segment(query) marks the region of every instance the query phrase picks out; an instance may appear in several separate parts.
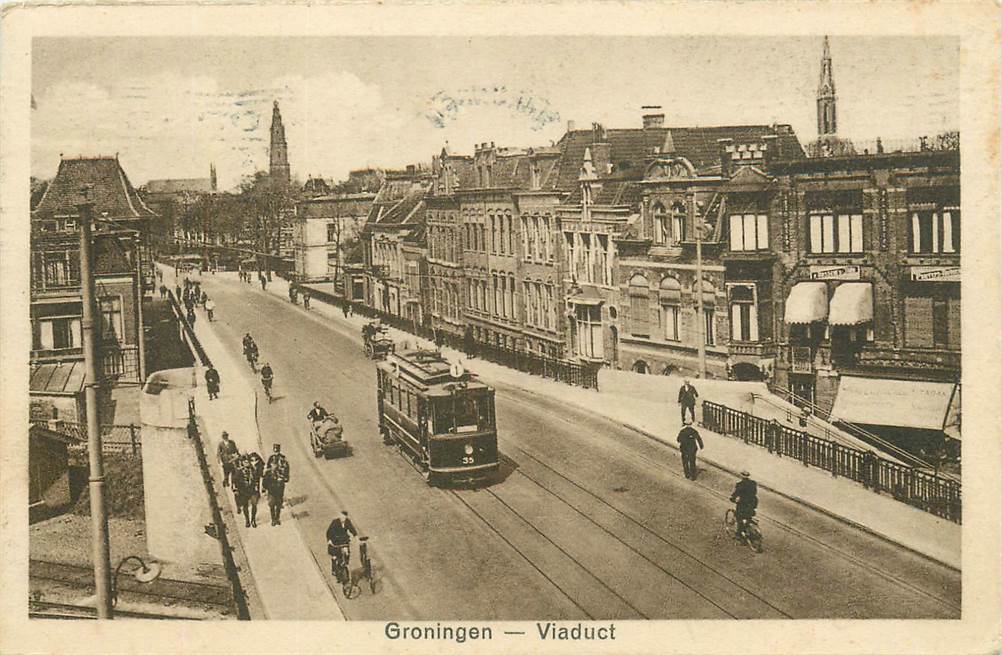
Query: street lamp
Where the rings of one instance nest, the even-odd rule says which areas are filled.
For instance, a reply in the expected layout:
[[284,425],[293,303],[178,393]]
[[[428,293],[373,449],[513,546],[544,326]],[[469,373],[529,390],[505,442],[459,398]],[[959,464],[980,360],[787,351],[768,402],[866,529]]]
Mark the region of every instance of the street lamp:
[[697,311],[698,341],[697,345],[698,359],[698,372],[699,378],[706,378],[706,320],[703,309],[703,281],[702,258],[702,240],[711,234],[714,228],[711,224],[706,222],[699,218],[699,224],[696,225],[694,230],[696,242],[696,281],[695,285],[697,301]]

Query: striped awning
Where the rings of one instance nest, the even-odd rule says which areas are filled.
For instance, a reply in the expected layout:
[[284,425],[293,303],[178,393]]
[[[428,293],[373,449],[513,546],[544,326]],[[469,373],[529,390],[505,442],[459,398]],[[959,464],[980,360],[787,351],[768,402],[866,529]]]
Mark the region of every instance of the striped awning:
[[822,282],[799,282],[792,287],[786,302],[784,319],[787,324],[807,324],[825,319],[828,314],[828,305],[826,284]]
[[872,285],[867,282],[846,282],[839,285],[835,290],[831,303],[829,317],[829,324],[850,326],[873,321],[873,304]]

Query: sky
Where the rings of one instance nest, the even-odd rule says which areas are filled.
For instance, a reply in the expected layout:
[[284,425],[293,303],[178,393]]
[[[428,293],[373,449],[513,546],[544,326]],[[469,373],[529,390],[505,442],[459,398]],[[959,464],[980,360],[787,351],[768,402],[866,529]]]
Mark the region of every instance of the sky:
[[[32,176],[51,178],[61,157],[116,155],[136,187],[151,179],[208,177],[210,163],[216,166],[221,190],[233,188],[246,176],[267,168],[272,101],[280,101],[293,177],[345,178],[349,170],[370,166],[393,167],[430,160],[447,142],[452,152],[472,154],[475,144],[492,141],[501,146],[543,146],[559,140],[572,120],[580,130],[598,121],[608,128],[640,127],[643,105],[661,105],[668,127],[790,123],[804,144],[816,136],[816,97],[823,37],[612,37],[587,35],[523,37],[295,37],[35,38],[32,56]],[[958,128],[959,41],[950,37],[831,37],[840,135],[860,140],[911,138]]]

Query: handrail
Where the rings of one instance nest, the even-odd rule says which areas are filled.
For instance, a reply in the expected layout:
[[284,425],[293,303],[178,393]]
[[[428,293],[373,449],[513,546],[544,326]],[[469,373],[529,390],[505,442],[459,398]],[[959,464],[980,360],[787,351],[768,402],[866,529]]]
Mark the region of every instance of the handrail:
[[961,485],[959,481],[885,459],[870,451],[865,451],[822,439],[790,427],[709,401],[702,401],[702,425],[708,429],[723,435],[737,436],[747,443],[760,446],[779,456],[793,457],[807,466],[813,466],[860,483],[874,491],[890,493],[895,499],[957,523],[962,523]]
[[[838,421],[839,427],[852,436],[873,444],[901,459],[918,466],[935,469],[932,464],[918,456],[902,449],[854,423],[846,421]],[[825,421],[831,423],[831,416],[829,411],[824,410],[810,401],[778,387],[769,386],[770,391],[783,398],[784,396],[789,398],[788,402],[795,405],[802,404],[811,409],[812,414],[822,416]],[[944,477],[957,478],[949,473],[944,473]]]

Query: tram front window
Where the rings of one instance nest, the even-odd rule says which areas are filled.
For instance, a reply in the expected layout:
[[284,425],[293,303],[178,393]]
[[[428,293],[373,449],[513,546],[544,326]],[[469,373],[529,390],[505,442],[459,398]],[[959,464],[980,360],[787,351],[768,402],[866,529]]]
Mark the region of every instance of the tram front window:
[[490,428],[491,422],[489,404],[487,398],[477,397],[464,397],[460,396],[447,399],[436,405],[434,415],[434,431],[439,434],[476,432]]

